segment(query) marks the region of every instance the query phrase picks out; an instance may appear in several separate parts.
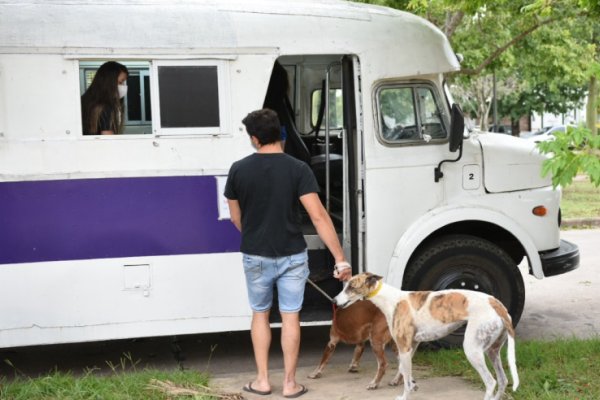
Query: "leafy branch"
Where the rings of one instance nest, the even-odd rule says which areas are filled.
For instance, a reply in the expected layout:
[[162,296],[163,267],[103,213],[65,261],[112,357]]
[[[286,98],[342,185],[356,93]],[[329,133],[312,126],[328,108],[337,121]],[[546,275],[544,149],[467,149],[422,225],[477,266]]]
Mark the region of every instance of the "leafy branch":
[[521,32],[503,45],[499,47],[488,56],[480,65],[475,68],[466,69],[462,69],[456,74],[478,75],[497,58],[504,52],[512,46],[519,42],[532,33],[543,26],[553,23],[559,20],[559,18],[550,18],[548,19],[539,21],[535,24],[527,29]]
[[550,155],[550,158],[544,161],[542,168],[542,177],[552,173],[552,182],[554,187],[561,186],[567,186],[572,183],[573,179],[578,173],[583,172],[587,173],[591,181],[596,187],[600,186],[600,135],[595,135],[588,129],[582,126],[574,128],[569,126],[566,132],[555,132],[555,140],[546,141],[539,143],[538,147],[541,153]]

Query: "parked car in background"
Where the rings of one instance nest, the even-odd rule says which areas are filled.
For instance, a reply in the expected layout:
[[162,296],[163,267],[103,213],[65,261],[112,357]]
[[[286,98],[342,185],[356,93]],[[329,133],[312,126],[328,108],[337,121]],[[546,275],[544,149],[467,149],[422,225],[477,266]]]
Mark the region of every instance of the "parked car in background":
[[510,135],[512,135],[512,127],[509,125],[501,125],[495,126],[497,125],[492,125],[490,128],[490,132],[507,134]]
[[556,125],[558,126],[546,127],[541,129],[527,136],[520,136],[527,140],[533,141],[536,143],[549,140],[554,140],[555,136],[554,136],[556,132],[565,132],[568,125]]
[[531,136],[536,132],[532,131],[525,131],[521,130],[518,135],[518,137],[523,138],[525,138]]
[[521,138],[528,138],[536,135],[540,135],[546,132],[553,127],[551,126],[547,126],[549,127],[544,127],[540,129],[535,131],[531,131],[521,132],[520,135]]

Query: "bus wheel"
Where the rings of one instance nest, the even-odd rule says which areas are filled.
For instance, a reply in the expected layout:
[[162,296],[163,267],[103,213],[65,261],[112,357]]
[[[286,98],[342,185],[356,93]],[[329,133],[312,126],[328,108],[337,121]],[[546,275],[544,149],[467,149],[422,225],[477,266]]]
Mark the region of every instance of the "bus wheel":
[[[428,290],[465,289],[484,292],[492,295],[501,301],[509,311],[514,327],[518,323],[524,307],[525,297],[524,283],[520,272],[514,262],[506,252],[491,242],[474,236],[466,235],[450,235],[435,239],[431,242],[410,262],[404,275],[403,284],[403,290]],[[444,347],[451,347],[462,344],[464,327],[436,343]]]

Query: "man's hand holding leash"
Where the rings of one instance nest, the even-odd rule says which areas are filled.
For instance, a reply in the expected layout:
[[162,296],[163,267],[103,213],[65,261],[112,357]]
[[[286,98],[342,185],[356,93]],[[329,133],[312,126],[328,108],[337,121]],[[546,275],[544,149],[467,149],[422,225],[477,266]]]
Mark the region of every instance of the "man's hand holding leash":
[[[344,261],[340,261],[334,265],[334,269],[333,276],[342,282],[349,280],[352,276],[352,270],[351,266],[348,262]],[[307,282],[331,302],[335,303],[334,299],[309,278],[308,277]]]
[[349,280],[352,276],[352,270],[351,266],[348,262],[344,261],[335,264],[334,268],[333,277],[343,282]]

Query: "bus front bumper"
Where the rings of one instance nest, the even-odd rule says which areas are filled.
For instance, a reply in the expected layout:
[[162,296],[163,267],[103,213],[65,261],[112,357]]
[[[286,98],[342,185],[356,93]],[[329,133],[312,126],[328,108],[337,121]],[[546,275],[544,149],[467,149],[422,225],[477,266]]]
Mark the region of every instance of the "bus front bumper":
[[579,267],[580,257],[578,246],[565,240],[561,240],[559,248],[544,252],[540,252],[540,256],[542,265],[542,269],[545,277],[548,277],[562,274],[573,270]]

